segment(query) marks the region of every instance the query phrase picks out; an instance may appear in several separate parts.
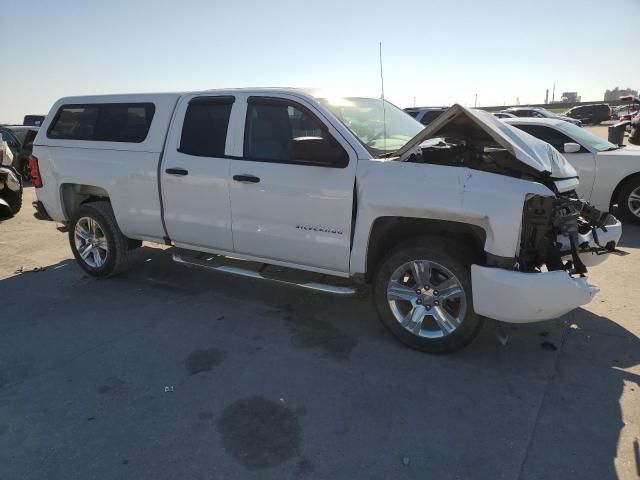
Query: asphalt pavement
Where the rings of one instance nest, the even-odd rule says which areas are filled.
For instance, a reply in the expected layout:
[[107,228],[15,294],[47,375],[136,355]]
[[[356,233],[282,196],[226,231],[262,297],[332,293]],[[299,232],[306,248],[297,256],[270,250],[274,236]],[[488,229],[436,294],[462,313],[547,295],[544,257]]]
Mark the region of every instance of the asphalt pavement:
[[[394,479],[634,479],[640,477],[640,291],[637,272],[640,267],[640,227],[625,225],[622,248],[631,254],[612,257],[590,272],[591,281],[602,289],[594,302],[558,320],[500,329],[488,322],[475,343],[453,355],[436,356],[418,353],[399,344],[382,328],[369,298],[338,299],[277,285],[193,270],[172,263],[164,248],[145,244],[139,251],[137,266],[124,276],[105,280],[90,278],[73,262],[66,235],[56,230],[54,223],[34,220],[30,205],[35,190],[25,189],[25,207],[17,217],[0,222],[0,480],[51,479]],[[496,334],[509,335],[505,346]]]

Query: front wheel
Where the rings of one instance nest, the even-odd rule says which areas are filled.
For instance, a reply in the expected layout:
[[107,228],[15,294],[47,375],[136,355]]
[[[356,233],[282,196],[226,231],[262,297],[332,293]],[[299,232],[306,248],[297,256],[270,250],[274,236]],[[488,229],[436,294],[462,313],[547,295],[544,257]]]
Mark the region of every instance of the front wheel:
[[474,313],[471,286],[470,264],[463,246],[443,238],[424,238],[400,246],[392,251],[382,262],[376,274],[374,285],[374,298],[381,321],[388,330],[402,342],[415,349],[432,353],[447,353],[462,348],[476,336],[482,325],[482,318]]
[[640,223],[640,177],[636,176],[623,184],[619,192],[617,201],[621,218],[627,222]]

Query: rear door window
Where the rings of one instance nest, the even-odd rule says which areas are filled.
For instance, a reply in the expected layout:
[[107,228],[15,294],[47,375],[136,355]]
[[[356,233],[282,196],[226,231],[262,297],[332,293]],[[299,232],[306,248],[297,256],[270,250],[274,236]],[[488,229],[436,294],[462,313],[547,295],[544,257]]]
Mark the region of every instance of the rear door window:
[[103,104],[63,105],[58,111],[47,133],[48,138],[56,139],[139,143],[145,140],[148,133],[155,110],[155,106],[150,103],[111,103]]
[[228,128],[234,97],[199,97],[190,101],[184,119],[179,151],[184,154],[207,157],[217,157],[224,156]]

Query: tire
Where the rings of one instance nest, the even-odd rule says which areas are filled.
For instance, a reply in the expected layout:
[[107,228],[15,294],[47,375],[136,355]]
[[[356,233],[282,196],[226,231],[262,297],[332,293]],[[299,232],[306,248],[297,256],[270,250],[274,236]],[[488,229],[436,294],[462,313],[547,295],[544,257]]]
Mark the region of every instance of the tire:
[[640,176],[636,176],[626,181],[622,186],[618,194],[617,200],[619,213],[622,220],[626,222],[640,224]]
[[[69,225],[69,240],[72,252],[79,265],[89,274],[96,277],[108,277],[122,273],[130,268],[134,259],[133,242],[122,234],[118,226],[110,203],[106,201],[97,201],[82,205],[74,215]],[[86,247],[81,255],[78,249]]]
[[23,197],[23,183],[21,177],[18,175],[16,175],[20,184],[19,191],[15,192],[6,187],[0,192],[0,196],[6,201],[9,206],[9,212],[10,216],[14,216],[20,211],[22,207]]
[[[463,244],[444,237],[422,237],[400,245],[391,251],[380,263],[374,278],[374,299],[379,316],[384,326],[400,341],[414,349],[431,353],[450,353],[467,345],[478,333],[482,326],[483,318],[474,313],[471,285],[470,266],[473,258]],[[423,276],[421,294],[417,293],[419,286],[410,270],[398,277],[398,272],[404,272],[406,267],[417,261],[421,270],[419,274]],[[411,312],[419,316],[424,312],[424,317],[416,322],[409,321]],[[444,294],[436,289],[439,287],[447,289],[449,299],[443,300]],[[454,297],[451,282],[456,283],[457,292]],[[431,268],[429,273],[421,269],[428,264]],[[405,322],[406,327],[401,324],[401,319]],[[387,291],[391,285],[393,291]],[[455,322],[447,321],[453,318]]]

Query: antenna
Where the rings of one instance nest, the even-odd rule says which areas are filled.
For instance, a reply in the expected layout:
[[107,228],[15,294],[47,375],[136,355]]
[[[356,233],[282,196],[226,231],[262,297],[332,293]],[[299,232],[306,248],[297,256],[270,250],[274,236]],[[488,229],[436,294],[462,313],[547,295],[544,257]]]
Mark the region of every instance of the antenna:
[[386,152],[386,137],[387,139],[386,130],[386,113],[384,91],[384,80],[383,76],[382,55],[382,42],[379,42],[379,60],[380,68],[381,90],[381,94],[383,113],[383,148]]

